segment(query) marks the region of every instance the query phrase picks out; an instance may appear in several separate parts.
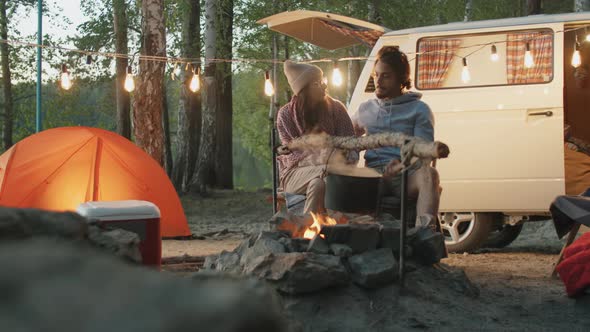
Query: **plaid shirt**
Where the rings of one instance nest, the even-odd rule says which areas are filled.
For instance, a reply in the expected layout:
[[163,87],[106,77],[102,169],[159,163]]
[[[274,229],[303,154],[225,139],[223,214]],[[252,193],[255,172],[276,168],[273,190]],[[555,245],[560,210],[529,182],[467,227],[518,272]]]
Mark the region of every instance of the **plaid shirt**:
[[[340,102],[330,97],[326,97],[328,101],[328,106],[327,111],[319,114],[318,126],[324,132],[332,136],[354,136],[354,129],[350,118],[347,113],[345,106]],[[277,128],[282,144],[286,145],[294,139],[303,136],[305,131],[304,126],[304,118],[302,112],[297,112],[296,107],[297,96],[294,96],[289,103],[284,106],[278,111],[277,118]],[[294,151],[290,154],[277,157],[279,168],[279,177],[281,181],[290,170],[297,166],[300,161],[307,157],[311,153],[308,151]]]

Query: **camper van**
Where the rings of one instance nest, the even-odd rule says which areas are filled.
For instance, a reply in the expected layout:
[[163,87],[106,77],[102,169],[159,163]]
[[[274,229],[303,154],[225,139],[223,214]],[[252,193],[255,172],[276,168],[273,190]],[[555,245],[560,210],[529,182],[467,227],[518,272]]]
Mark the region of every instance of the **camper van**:
[[[572,57],[576,48],[590,49],[590,40],[585,39],[590,30],[590,12],[552,15],[542,15],[483,21],[461,22],[393,31],[365,22],[338,15],[306,11],[280,13],[260,21],[271,29],[328,49],[334,49],[361,43],[372,45],[372,50],[361,73],[348,108],[352,116],[362,102],[374,97],[374,86],[371,76],[376,54],[382,47],[396,45],[409,56],[414,90],[423,94],[422,100],[431,107],[435,118],[435,139],[448,144],[451,150],[450,158],[439,160],[437,165],[443,190],[440,205],[440,218],[450,251],[472,251],[486,243],[490,246],[506,246],[517,237],[524,221],[549,219],[549,206],[556,196],[565,194],[564,139],[564,121],[570,125],[573,135],[590,141],[590,83],[576,82]],[[582,66],[590,70],[590,56],[582,57]]]

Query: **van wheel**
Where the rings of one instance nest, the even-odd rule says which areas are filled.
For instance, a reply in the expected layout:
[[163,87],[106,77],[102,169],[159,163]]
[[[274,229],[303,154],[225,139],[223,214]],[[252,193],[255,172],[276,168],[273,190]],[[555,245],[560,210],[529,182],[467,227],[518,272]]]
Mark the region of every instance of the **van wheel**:
[[489,213],[459,212],[446,212],[440,214],[441,227],[445,236],[445,244],[449,252],[471,252],[481,247],[488,237],[494,226],[494,215]]
[[521,223],[514,226],[507,224],[500,225],[489,234],[488,238],[483,245],[483,247],[492,248],[503,248],[507,246],[515,240],[521,232],[523,227],[524,223]]

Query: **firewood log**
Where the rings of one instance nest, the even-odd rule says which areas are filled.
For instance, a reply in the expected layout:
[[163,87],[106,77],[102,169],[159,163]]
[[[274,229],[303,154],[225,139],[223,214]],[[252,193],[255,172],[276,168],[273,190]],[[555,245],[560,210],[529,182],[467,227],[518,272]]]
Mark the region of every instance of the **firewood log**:
[[439,141],[429,142],[419,138],[406,135],[399,133],[382,133],[357,137],[342,137],[332,136],[325,134],[319,134],[307,135],[294,139],[286,145],[280,146],[276,149],[279,154],[288,154],[293,150],[301,150],[329,148],[333,148],[358,151],[383,147],[402,147],[408,143],[413,143],[412,149],[410,157],[426,158],[430,159],[445,158],[449,155],[450,151],[447,145]]

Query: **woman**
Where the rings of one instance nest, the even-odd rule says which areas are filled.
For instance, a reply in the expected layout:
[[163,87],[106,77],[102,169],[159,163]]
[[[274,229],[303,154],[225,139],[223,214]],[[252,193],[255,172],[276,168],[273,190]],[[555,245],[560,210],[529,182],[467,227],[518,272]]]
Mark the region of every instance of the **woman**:
[[[284,65],[284,71],[294,95],[289,103],[283,106],[279,111],[277,117],[277,128],[282,144],[286,145],[292,140],[307,134],[323,132],[333,136],[353,136],[354,132],[351,120],[343,104],[327,95],[322,70],[317,66],[286,61]],[[324,203],[325,186],[324,177],[330,151],[306,151],[294,151],[290,154],[278,157],[280,185],[285,192],[296,194],[306,194],[306,200],[303,212],[306,214],[310,212],[321,213],[325,212]]]

